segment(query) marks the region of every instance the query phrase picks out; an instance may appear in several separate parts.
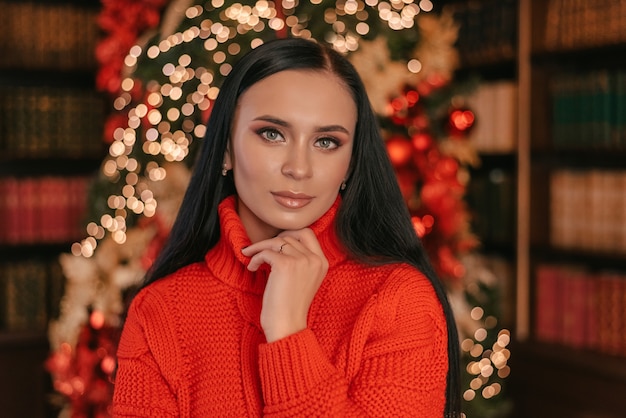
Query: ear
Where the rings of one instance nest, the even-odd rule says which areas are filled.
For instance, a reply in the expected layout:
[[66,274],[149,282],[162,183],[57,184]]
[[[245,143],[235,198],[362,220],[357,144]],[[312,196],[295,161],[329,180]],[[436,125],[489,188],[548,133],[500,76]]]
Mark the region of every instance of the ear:
[[353,171],[353,167],[352,162],[351,162],[345,175],[343,179],[343,182],[344,184],[348,182],[352,175]]
[[227,170],[231,170],[233,165],[232,164],[232,159],[229,147],[227,147],[224,153],[223,163],[222,165],[223,169]]

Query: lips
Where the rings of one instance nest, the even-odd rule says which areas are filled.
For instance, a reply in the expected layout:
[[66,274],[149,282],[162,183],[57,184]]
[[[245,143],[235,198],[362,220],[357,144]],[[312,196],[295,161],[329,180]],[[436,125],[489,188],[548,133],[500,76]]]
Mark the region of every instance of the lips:
[[298,209],[310,204],[314,197],[301,193],[297,193],[286,191],[280,191],[278,192],[272,192],[272,194],[277,203],[289,209]]

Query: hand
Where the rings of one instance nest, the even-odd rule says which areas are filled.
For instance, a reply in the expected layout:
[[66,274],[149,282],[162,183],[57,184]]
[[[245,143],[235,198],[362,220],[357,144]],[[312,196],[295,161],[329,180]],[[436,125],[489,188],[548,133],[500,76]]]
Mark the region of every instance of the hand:
[[312,230],[308,228],[294,231],[284,231],[276,237],[255,243],[242,250],[243,255],[252,257],[247,269],[254,272],[264,263],[270,264],[271,272],[264,292],[260,320],[261,326],[268,342],[272,342],[303,330],[307,327],[307,317],[312,301],[320,286],[328,270],[328,262]]

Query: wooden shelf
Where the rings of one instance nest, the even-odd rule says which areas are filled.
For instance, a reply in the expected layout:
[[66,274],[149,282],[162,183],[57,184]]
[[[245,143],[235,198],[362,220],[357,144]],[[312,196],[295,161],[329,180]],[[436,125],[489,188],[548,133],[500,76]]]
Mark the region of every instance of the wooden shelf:
[[95,90],[95,74],[96,68],[82,68],[69,70],[54,68],[37,68],[35,69],[6,67],[0,63],[0,86],[33,86],[37,87],[42,86],[60,87]]
[[531,57],[533,65],[563,67],[575,63],[577,69],[585,69],[618,65],[623,65],[626,61],[626,43],[615,43],[617,44],[601,45],[594,47],[587,47],[579,49],[557,50],[534,50]]
[[[532,247],[531,252],[533,259],[537,262],[548,262],[574,264],[578,265],[583,264],[594,270],[605,270],[609,269],[626,270],[626,254],[594,251],[589,250],[556,248],[548,245],[538,245]],[[623,361],[626,363],[626,357]]]
[[572,167],[587,169],[591,168],[612,169],[619,169],[623,170],[626,166],[625,162],[626,158],[626,149],[560,149],[556,150],[536,150],[532,152],[532,160],[534,165],[543,165],[551,168],[558,169]]
[[17,177],[34,177],[46,175],[60,175],[64,176],[79,175],[88,175],[95,174],[99,168],[104,158],[95,156],[85,157],[29,158],[20,158],[10,159],[3,155],[0,159],[0,176],[5,175],[9,175]]
[[474,172],[490,171],[494,169],[501,169],[514,171],[516,169],[517,161],[517,155],[515,152],[497,153],[486,153],[483,152],[479,153],[480,165],[475,167],[471,167],[471,171]]
[[14,331],[0,330],[0,347],[8,348],[33,347],[48,347],[48,341],[47,334],[43,331]]
[[618,394],[626,393],[626,359],[587,351],[576,350],[568,347],[537,342],[518,343],[511,345],[511,357],[510,362],[512,373],[509,379],[512,393],[515,398],[515,417],[551,418],[555,417],[582,418],[594,417],[603,418],[621,418],[626,407],[626,398]]
[[504,58],[487,62],[468,64],[464,64],[462,63],[460,68],[455,71],[455,79],[465,79],[474,76],[479,75],[482,80],[493,81],[503,79],[516,79],[517,75],[516,60],[512,57],[504,57]]
[[54,243],[14,244],[10,244],[6,243],[0,244],[0,262],[8,261],[9,260],[14,261],[32,259],[45,259],[56,258],[61,253],[70,252],[73,242],[66,242],[62,243]]

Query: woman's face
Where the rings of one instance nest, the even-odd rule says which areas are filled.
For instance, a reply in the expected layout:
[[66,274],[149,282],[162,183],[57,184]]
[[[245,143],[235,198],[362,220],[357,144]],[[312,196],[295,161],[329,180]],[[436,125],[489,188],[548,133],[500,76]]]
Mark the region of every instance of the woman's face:
[[348,176],[357,118],[356,105],[346,86],[333,74],[325,72],[297,70],[289,70],[274,74],[253,85],[240,97],[231,133],[229,148],[225,156],[226,168],[232,168],[238,199],[238,213],[252,242],[272,237],[283,230],[293,230],[307,227],[323,215],[335,201],[342,183]]

